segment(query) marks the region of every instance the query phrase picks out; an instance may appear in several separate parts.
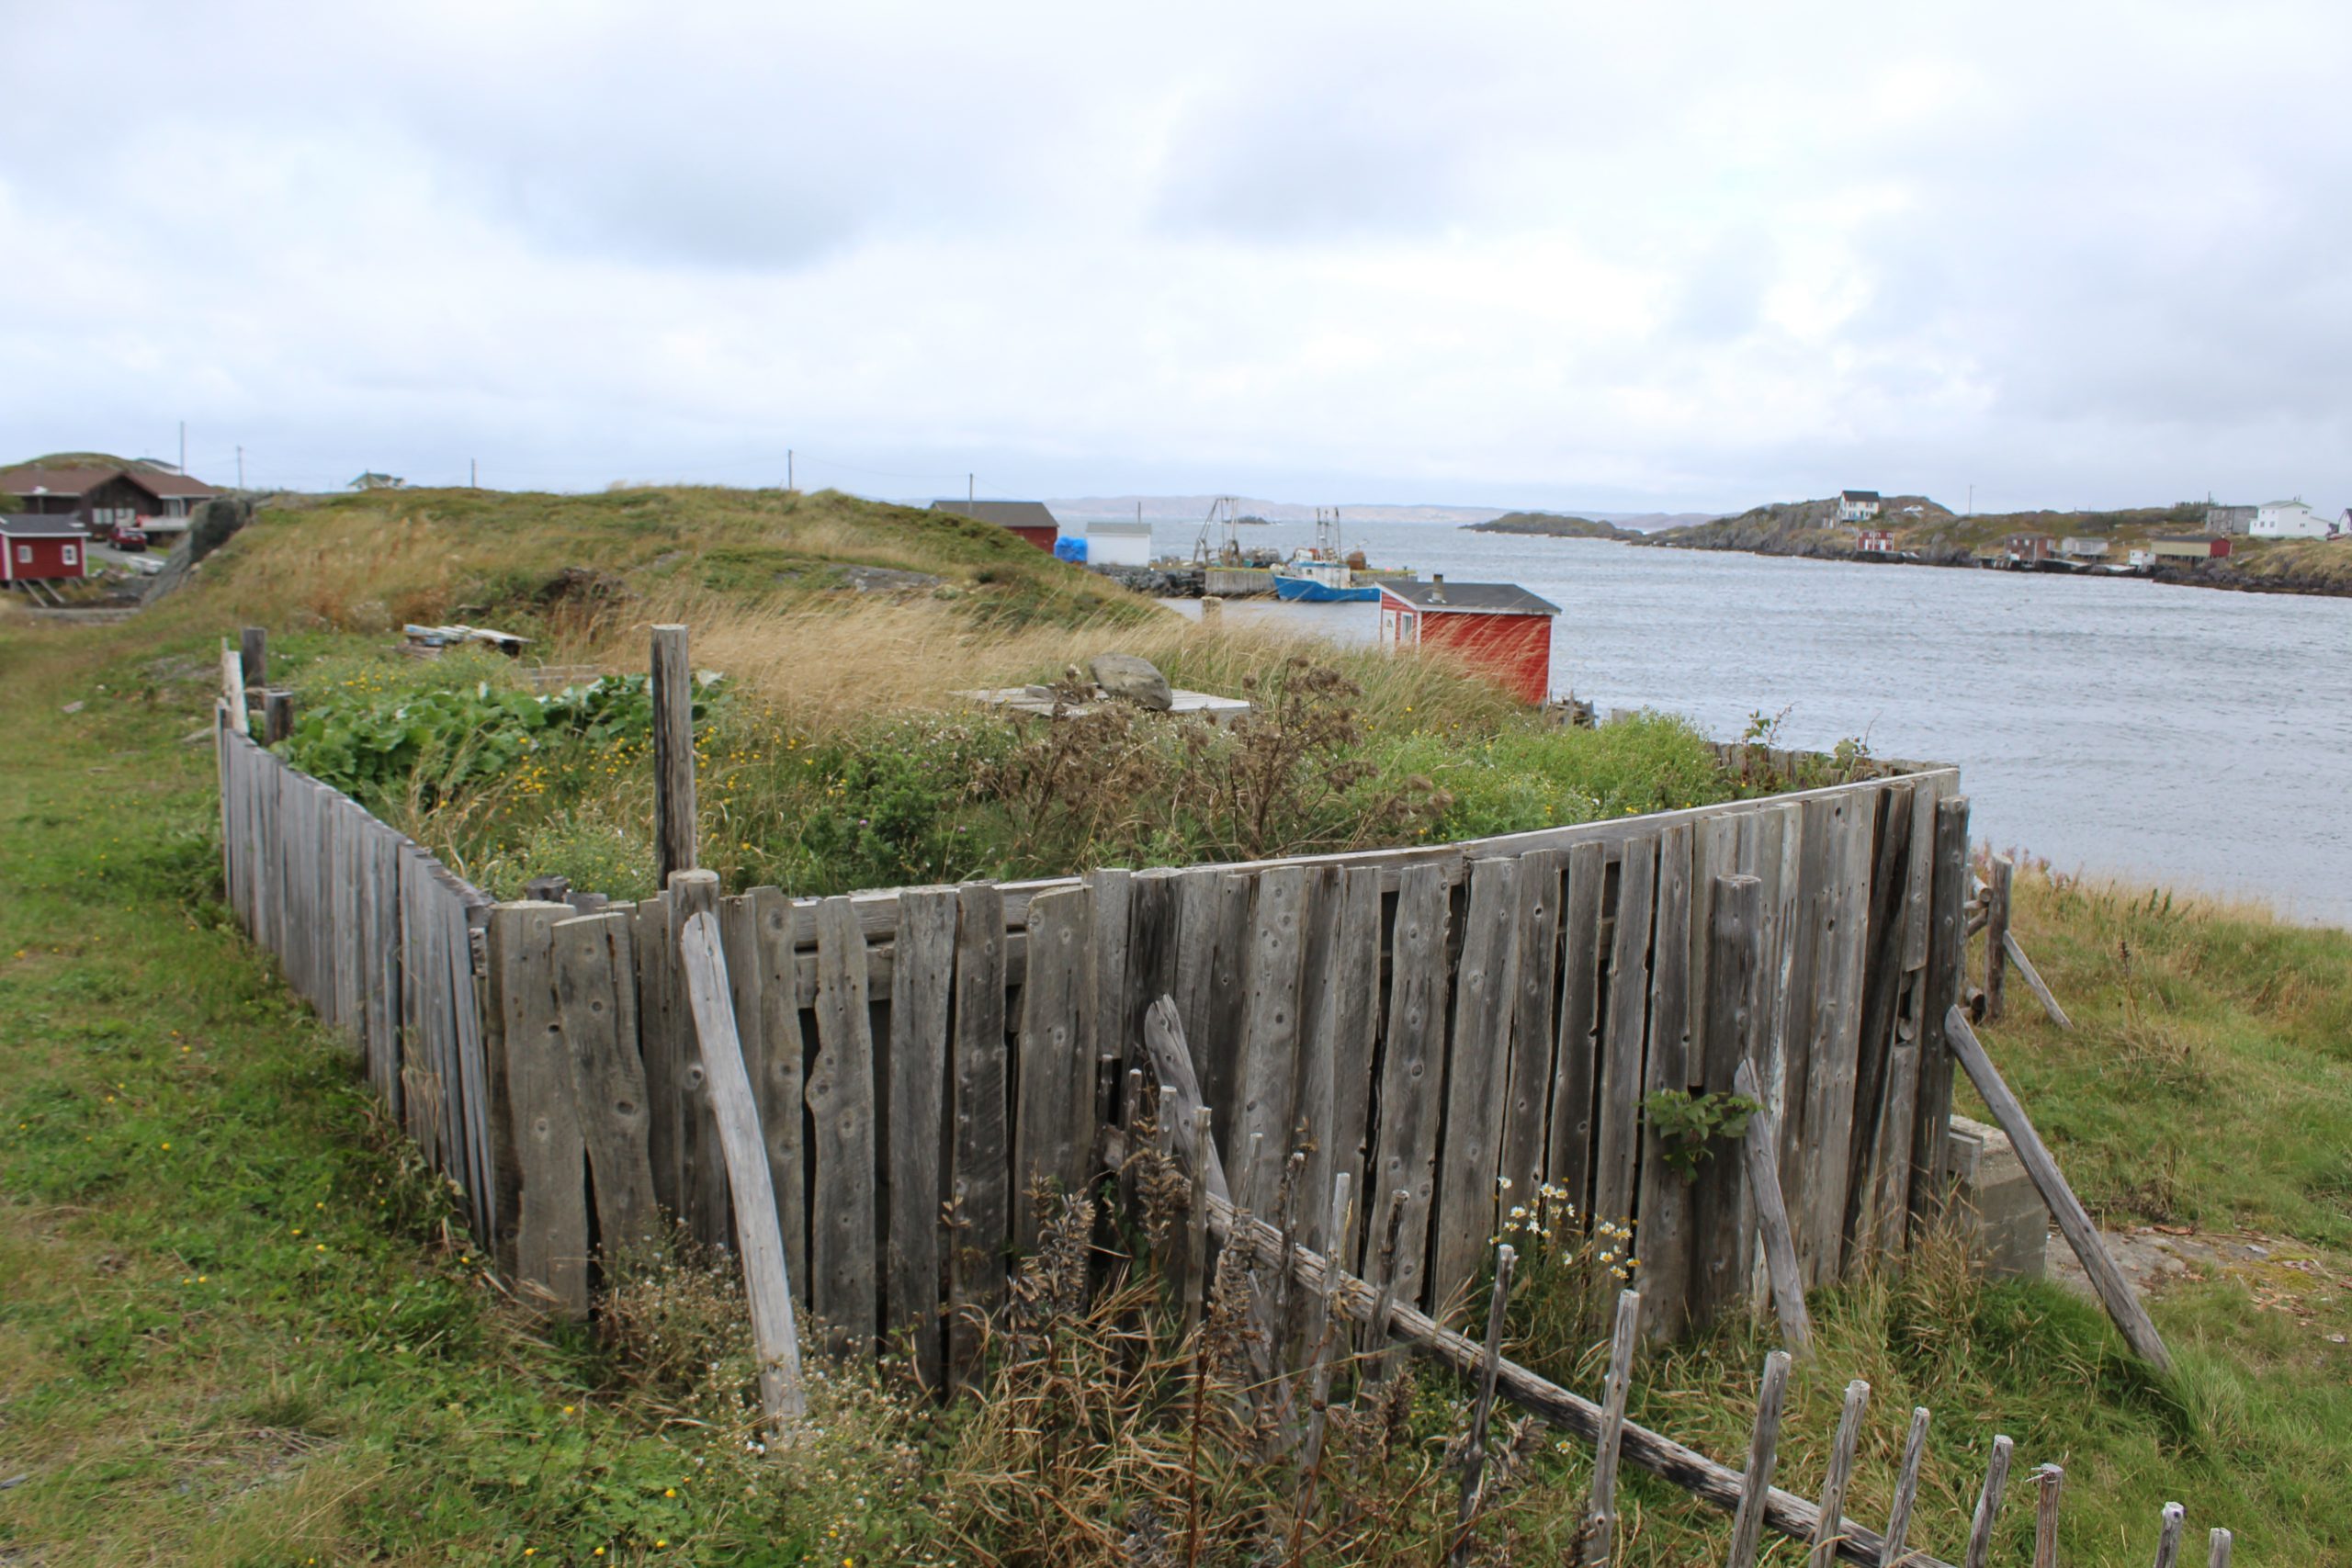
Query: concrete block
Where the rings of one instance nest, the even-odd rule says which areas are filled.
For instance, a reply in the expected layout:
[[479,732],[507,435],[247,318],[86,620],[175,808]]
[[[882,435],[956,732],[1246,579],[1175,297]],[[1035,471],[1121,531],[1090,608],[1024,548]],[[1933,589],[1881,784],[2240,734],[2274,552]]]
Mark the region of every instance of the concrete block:
[[1996,1128],[1956,1115],[1951,1118],[1948,1138],[1952,1168],[1959,1173],[1955,1209],[1964,1224],[1973,1222],[1973,1248],[1981,1258],[1988,1280],[2042,1276],[2049,1225],[2048,1210],[2005,1134]]

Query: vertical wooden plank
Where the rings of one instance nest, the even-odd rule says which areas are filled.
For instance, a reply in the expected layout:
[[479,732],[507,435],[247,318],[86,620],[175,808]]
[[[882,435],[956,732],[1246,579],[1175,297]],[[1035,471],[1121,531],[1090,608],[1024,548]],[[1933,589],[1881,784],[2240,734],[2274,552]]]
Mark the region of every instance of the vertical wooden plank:
[[950,1009],[953,996],[958,897],[954,888],[922,888],[901,892],[892,980],[891,1032],[888,1056],[889,1169],[885,1322],[889,1333],[908,1335],[913,1364],[926,1387],[937,1386],[943,1367],[941,1235],[943,1204],[947,1195],[943,1152]]
[[1565,1191],[1580,1214],[1591,1214],[1595,1096],[1599,1083],[1600,984],[1603,968],[1601,914],[1606,878],[1605,849],[1597,842],[1584,842],[1569,849],[1563,889],[1560,996],[1545,1161],[1547,1180]]
[[[748,894],[717,897],[715,911],[720,953],[728,987],[728,1001],[735,1030],[735,1046],[742,1060],[748,1085],[765,1060],[763,1035],[766,1016],[764,991],[766,977],[759,949],[756,903]],[[741,1257],[742,1208],[735,1194],[723,1144],[708,1151],[721,1167],[721,1188],[736,1225],[734,1243]],[[712,1065],[706,1055],[703,1058],[703,1083],[712,1114],[714,1138],[723,1132],[720,1108],[713,1093]],[[696,1020],[695,1045],[698,1055],[707,1036]],[[686,976],[682,963],[680,978]],[[760,1134],[764,1146],[764,1127]]]
[[1903,980],[1904,907],[1907,880],[1912,786],[1897,781],[1876,792],[1877,821],[1868,899],[1868,930],[1863,944],[1860,1040],[1845,1216],[1846,1260],[1841,1272],[1866,1266],[1873,1254],[1878,1231],[1876,1172],[1883,1162],[1882,1145],[1889,1119],[1886,1094],[1895,1046],[1896,1019]]
[[1081,1193],[1091,1167],[1094,1090],[1094,998],[1091,993],[1092,931],[1091,889],[1080,886],[1041,894],[1029,901],[1013,1139],[1012,1237],[1018,1250],[1035,1249],[1042,1227],[1036,1197],[1048,1192]]
[[1510,1180],[1511,1201],[1532,1203],[1545,1175],[1544,1150],[1554,1066],[1560,907],[1566,855],[1559,851],[1537,851],[1521,857],[1516,913],[1515,993],[1511,1010],[1510,1059],[1504,1123],[1498,1159],[1498,1173]]
[[1952,795],[1938,803],[1930,904],[1930,953],[1925,976],[1926,1009],[1913,1130],[1909,1212],[1916,1225],[1940,1213],[1948,1193],[1948,1157],[1945,1147],[1951,1113],[1954,1058],[1939,1024],[1961,993],[1966,938],[1962,911],[1969,873],[1967,849],[1969,802],[1964,795]]
[[716,1112],[710,1100],[707,1075],[685,992],[681,941],[686,921],[700,912],[718,913],[719,895],[718,874],[705,870],[687,870],[672,874],[668,904],[669,929],[665,934],[666,1023],[672,1036],[669,1051],[677,1099],[678,1158],[681,1177],[680,1213],[697,1240],[715,1247],[730,1245],[731,1213],[723,1155],[718,1141]]
[[[1339,1176],[1349,1177],[1351,1190],[1362,1190],[1378,1028],[1382,900],[1376,867],[1326,867],[1310,890],[1308,961],[1305,970],[1300,1117],[1308,1133],[1309,1157],[1304,1189],[1310,1193],[1330,1190]],[[1319,1251],[1330,1244],[1320,1215],[1311,1220],[1306,1244]],[[1362,1229],[1361,1204],[1350,1235]]]
[[663,1237],[647,1146],[648,1106],[642,1061],[638,1048],[635,973],[630,917],[622,911],[556,920],[548,931],[558,1009],[562,1028],[574,1104],[592,1181],[598,1231],[606,1256],[619,1258],[660,1248]]
[[807,1096],[812,1117],[814,1157],[811,1302],[831,1348],[864,1352],[874,1341],[878,1311],[876,1190],[876,1174],[875,1077],[868,998],[867,950],[855,908],[846,896],[824,899],[816,910],[818,1055],[808,1077]]
[[1374,1159],[1379,1191],[1406,1193],[1394,1273],[1390,1277],[1396,1300],[1415,1303],[1422,1294],[1435,1175],[1449,985],[1447,970],[1451,890],[1443,866],[1422,864],[1401,870],[1391,942],[1392,964],[1387,1037],[1379,1093]]
[[[1689,1034],[1690,964],[1690,933],[1692,923],[1692,838],[1689,826],[1677,823],[1660,833],[1648,1033],[1642,1071],[1642,1094],[1687,1093],[1693,1077]],[[1667,1162],[1665,1144],[1645,1113],[1637,1199],[1638,1243],[1647,1331],[1661,1340],[1679,1338],[1685,1320],[1690,1266],[1691,1194],[1681,1172]]]
[[570,913],[567,905],[527,901],[497,906],[492,914],[487,934],[492,1003],[502,1023],[508,1131],[498,1142],[506,1146],[519,1190],[513,1201],[515,1223],[512,1251],[516,1277],[526,1289],[544,1292],[548,1308],[566,1316],[585,1317],[588,1304],[588,1247],[584,1142],[573,1098],[572,1072],[557,996],[551,927]]
[[[1829,945],[1823,938],[1834,916],[1838,836],[1833,799],[1818,798],[1802,801],[1796,893],[1792,907],[1783,1041],[1783,1074],[1778,1103],[1784,1108],[1777,1119],[1782,1136],[1781,1185],[1803,1259],[1811,1257],[1810,1222],[1820,1180],[1809,1122],[1814,1104],[1811,1082],[1824,994],[1823,969],[1829,961]],[[1818,1277],[1808,1269],[1808,1284]]]
[[1247,1154],[1247,1145],[1238,1134],[1238,1107],[1241,1096],[1239,1057],[1248,1006],[1247,976],[1256,877],[1247,874],[1216,873],[1209,930],[1213,952],[1203,1014],[1203,1030],[1192,1048],[1206,1102],[1214,1111],[1214,1128],[1228,1145],[1224,1152],[1228,1168],[1238,1163]]
[[[1706,887],[1710,954],[1707,969],[1706,1032],[1699,1043],[1699,1087],[1709,1095],[1738,1093],[1737,1070],[1755,1055],[1761,1028],[1760,990],[1763,965],[1762,884],[1751,874],[1717,875]],[[1702,1330],[1741,1300],[1750,1272],[1748,1204],[1738,1156],[1729,1147],[1719,1147],[1702,1165],[1691,1191],[1691,1259],[1689,1292],[1690,1323]]]
[[[1148,1059],[1140,1045],[1145,1012],[1159,997],[1177,995],[1182,904],[1178,874],[1170,868],[1151,868],[1134,874],[1128,885],[1129,921],[1125,1006],[1120,1020],[1117,1040],[1124,1060],[1137,1065]],[[1110,1050],[1110,1042],[1097,1042],[1100,1048]]]
[[1010,1238],[1007,1080],[1005,930],[1001,893],[990,885],[970,885],[958,889],[953,1089],[954,1146],[951,1188],[955,1228],[950,1255],[950,1377],[967,1381],[977,1371],[984,1340],[982,1316],[1001,1301],[1006,1280],[1004,1250]]
[[[1658,841],[1651,837],[1630,840],[1623,846],[1609,975],[1607,1039],[1601,1058],[1597,1118],[1592,1219],[1625,1224],[1634,1218],[1635,1162],[1640,1142],[1639,1103],[1649,987],[1648,966]],[[1646,1235],[1637,1237],[1637,1248],[1647,1245]]]
[[637,966],[637,1015],[649,1110],[648,1136],[649,1157],[659,1203],[672,1217],[684,1218],[687,1202],[682,1148],[683,1099],[679,1080],[683,1068],[676,1056],[676,1036],[670,1024],[669,990],[674,964],[669,961],[670,897],[665,891],[636,904],[632,910],[632,953]]
[[1123,1065],[1128,1058],[1142,1060],[1139,1027],[1132,1037],[1127,1032],[1128,969],[1135,874],[1124,868],[1104,868],[1089,873],[1086,880],[1092,892],[1091,994],[1095,999],[1095,1021],[1091,1032],[1098,1056],[1116,1055]]
[[656,625],[651,631],[649,692],[651,699],[654,780],[657,880],[666,889],[673,874],[697,866],[695,761],[691,709],[693,679],[688,654],[688,627],[677,625]]
[[2008,931],[2015,867],[2009,857],[1990,853],[1988,845],[1987,868],[1986,923],[1984,927],[1984,976],[1985,1020],[1997,1022],[2005,1016],[2007,960],[2004,949]]
[[1483,858],[1470,862],[1464,937],[1453,990],[1453,1021],[1446,1081],[1434,1254],[1429,1290],[1431,1310],[1465,1298],[1496,1233],[1498,1163],[1507,1095],[1510,1019],[1517,998],[1516,961],[1521,862],[1503,858]]
[[805,1049],[798,998],[795,927],[789,899],[775,886],[751,889],[761,977],[761,1020],[757,1059],[748,1062],[785,1237],[787,1272],[796,1301],[805,1306],[808,1299],[808,1241],[810,1215],[806,1191],[807,1110],[804,1092]]
[[408,1136],[432,1157],[434,1135],[429,1107],[432,1099],[430,1065],[424,1035],[424,928],[415,917],[416,863],[422,852],[404,841],[395,845],[395,896],[400,912],[403,1096]]
[[1300,991],[1306,936],[1307,870],[1298,865],[1277,865],[1261,872],[1240,979],[1244,1000],[1243,1021],[1234,1076],[1238,1087],[1234,1145],[1225,1161],[1235,1201],[1256,1213],[1272,1213],[1285,1161],[1295,1145],[1300,1032]]
[[452,890],[442,900],[443,918],[449,929],[450,987],[454,1051],[458,1066],[469,1168],[474,1174],[469,1207],[478,1233],[487,1246],[499,1240],[495,1218],[500,1179],[495,1160],[495,1134],[483,1033],[483,1007],[473,967],[472,921],[480,917]]
[[402,840],[387,827],[379,830],[377,845],[377,889],[380,949],[384,956],[382,985],[386,1060],[385,1064],[387,1105],[396,1123],[405,1126],[404,1042],[407,1021],[403,1009],[407,993],[403,960],[402,913],[400,899],[400,873]]
[[1831,899],[1821,940],[1825,951],[1809,1075],[1807,1121],[1804,1131],[1807,1159],[1815,1176],[1799,1247],[1810,1285],[1832,1281],[1841,1274],[1860,1052],[1863,973],[1869,922],[1869,898],[1875,813],[1874,793],[1857,790],[1834,801]]
[[1925,1028],[1926,976],[1934,859],[1936,807],[1943,791],[1924,781],[1914,787],[1910,799],[1898,1001],[1872,1173],[1873,1254],[1891,1258],[1901,1252],[1907,1223],[1913,1130]]
[[[1345,872],[1335,865],[1302,868],[1306,886],[1301,903],[1305,913],[1300,941],[1295,1089],[1293,1120],[1295,1144],[1306,1156],[1298,1185],[1306,1196],[1330,1191],[1335,1170],[1353,1181],[1353,1166],[1340,1160],[1334,1140],[1337,1039],[1329,1013],[1336,1001],[1335,984]],[[1306,1203],[1297,1241],[1310,1250],[1324,1251],[1329,1242],[1329,1205]]]

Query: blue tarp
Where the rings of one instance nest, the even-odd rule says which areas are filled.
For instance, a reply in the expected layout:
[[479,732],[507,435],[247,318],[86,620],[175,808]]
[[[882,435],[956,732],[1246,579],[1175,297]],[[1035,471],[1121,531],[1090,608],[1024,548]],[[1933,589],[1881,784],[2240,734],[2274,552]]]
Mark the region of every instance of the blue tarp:
[[1057,539],[1053,552],[1058,559],[1079,563],[1086,563],[1088,557],[1088,546],[1086,538],[1063,536]]

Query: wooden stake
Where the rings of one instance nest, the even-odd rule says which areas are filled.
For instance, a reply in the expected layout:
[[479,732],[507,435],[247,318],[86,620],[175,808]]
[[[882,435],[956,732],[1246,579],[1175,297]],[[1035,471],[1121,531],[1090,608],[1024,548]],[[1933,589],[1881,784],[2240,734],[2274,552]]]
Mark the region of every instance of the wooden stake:
[[1845,1537],[1843,1508],[1862,1419],[1867,1406],[1871,1385],[1859,1378],[1849,1383],[1821,1498],[1819,1517],[1815,1529],[1809,1561],[1810,1568],[1832,1568]]
[[2064,1479],[2063,1468],[2054,1464],[2043,1464],[2037,1474],[2038,1487],[2034,1568],[2058,1568],[2058,1530]]
[[241,629],[239,649],[242,686],[249,703],[255,702],[266,686],[267,638],[266,629],[258,626],[247,626]]
[[230,725],[238,735],[249,736],[251,731],[247,702],[240,657],[223,637],[221,641],[221,699],[228,712]]
[[1457,1517],[1457,1532],[1452,1554],[1453,1568],[1464,1568],[1469,1560],[1472,1529],[1482,1499],[1487,1434],[1500,1366],[1507,1303],[1515,1258],[1514,1249],[1506,1243],[1497,1248],[1485,1349],[1464,1465]]
[[1792,1359],[1787,1352],[1777,1350],[1767,1355],[1747,1464],[1744,1474],[1725,1568],[1754,1568],[1776,1458],[1777,1441]]
[[[1802,1356],[1809,1350],[1810,1321],[1789,1218],[1779,1180],[1776,1129],[1769,1109],[1752,1113],[1743,1138],[1744,1154],[1775,1306],[1785,1345],[1792,1355]],[[1762,1107],[1765,1099],[1751,1064],[1744,1058],[1736,1068],[1735,1089]]]
[[1994,1527],[2001,1506],[2013,1450],[2012,1439],[2005,1435],[1996,1435],[1983,1487],[1976,1506],[1962,1568],[1986,1568]]
[[688,995],[725,1162],[760,1368],[763,1406],[771,1423],[771,1438],[780,1439],[806,1413],[806,1401],[781,1222],[751,1080],[743,1061],[716,917],[706,909],[688,918],[681,934],[681,950]]
[[[1336,1174],[1327,1235],[1332,1238],[1331,1268],[1326,1270],[1326,1286],[1318,1297],[1313,1327],[1315,1364],[1310,1387],[1309,1420],[1301,1461],[1301,1472],[1311,1479],[1321,1454],[1336,1348],[1342,1336],[1344,1319],[1338,1306],[1340,1281],[1348,1265],[1343,1239],[1350,1216],[1351,1173],[1343,1170]],[[1312,1511],[1311,1491],[1304,1511]]]
[[1395,1295],[1396,1253],[1409,1192],[1400,1189],[1390,1195],[1378,1257],[1375,1302],[1363,1343],[1372,1359],[1366,1376],[1374,1379],[1385,1375],[1391,1362],[1390,1328]]
[[274,745],[287,739],[290,732],[293,715],[293,700],[291,691],[285,689],[270,689],[266,692],[264,698],[264,745]]
[[1599,1433],[1596,1438],[1589,1504],[1583,1535],[1581,1562],[1594,1568],[1611,1561],[1616,1518],[1615,1494],[1632,1363],[1637,1339],[1642,1298],[1639,1291],[1628,1289],[1619,1293]]
[[2013,932],[2005,931],[2001,938],[2004,952],[2052,1021],[2064,1030],[2072,1031],[2072,1022],[2018,943]]
[[657,875],[659,885],[666,887],[673,874],[697,866],[695,761],[691,708],[693,679],[688,659],[688,627],[661,624],[652,627],[650,682],[652,714]]
[[1877,1561],[1880,1568],[1894,1568],[1905,1559],[1904,1548],[1910,1518],[1916,1504],[1920,1469],[1930,1416],[1926,1407],[1914,1407],[1887,1525]]
[[2008,856],[1991,856],[1984,968],[1985,1019],[1989,1021],[1998,1021],[2005,1014],[2005,978],[2014,866]]
[[1193,1152],[1191,1161],[1187,1231],[1187,1260],[1183,1324],[1187,1338],[1195,1334],[1202,1323],[1208,1280],[1208,1181],[1204,1158],[1198,1151],[1212,1148],[1212,1112],[1207,1106],[1195,1106],[1192,1111],[1191,1147]]
[[2137,1354],[2164,1371],[2172,1370],[2168,1350],[2130,1282],[2106,1251],[2095,1225],[1957,1006],[1947,1014],[1946,1033],[1953,1052],[2014,1148],[2109,1314]]
[[2209,1568],[2230,1568],[2233,1547],[2233,1535],[2229,1529],[2216,1527],[2211,1531],[2210,1543]]
[[2176,1568],[2185,1527],[2185,1509],[2178,1502],[2168,1502],[2164,1506],[2162,1529],[2154,1568]]

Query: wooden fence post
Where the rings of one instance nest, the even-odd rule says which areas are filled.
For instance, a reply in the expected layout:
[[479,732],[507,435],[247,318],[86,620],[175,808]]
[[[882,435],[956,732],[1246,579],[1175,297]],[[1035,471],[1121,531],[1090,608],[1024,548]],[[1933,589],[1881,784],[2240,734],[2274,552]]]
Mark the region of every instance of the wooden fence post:
[[2106,1250],[2096,1227],[2028,1117],[1976,1038],[1960,1007],[1946,1011],[1946,1032],[1951,1046],[1997,1123],[2001,1127],[2109,1312],[2136,1353],[2163,1371],[2172,1370],[2167,1348],[2131,1284]]
[[2006,1435],[1996,1435],[1984,1479],[1973,1517],[1962,1568],[1987,1568],[1993,1532],[2002,1503],[2013,1450],[2013,1440]]
[[1938,1024],[1962,993],[1965,972],[1965,926],[1962,909],[1969,874],[1967,852],[1968,799],[1958,795],[1937,803],[1930,897],[1930,945],[1923,1017],[1928,1036],[1921,1043],[1908,1209],[1916,1226],[1939,1215],[1948,1196],[1948,1143],[1954,1059]]
[[693,680],[688,657],[688,627],[678,625],[659,625],[652,627],[650,681],[652,717],[658,884],[666,888],[673,873],[696,867],[696,816],[692,701]]
[[1843,1508],[1871,1385],[1864,1380],[1850,1381],[1845,1393],[1840,1419],[1824,1486],[1808,1562],[1811,1568],[1833,1568],[1845,1538]]
[[513,1235],[512,1248],[503,1247],[520,1282],[538,1290],[563,1314],[582,1318],[588,1309],[586,1152],[574,1098],[573,1076],[558,999],[552,939],[554,922],[571,916],[568,907],[541,901],[496,905],[486,932],[490,1010],[494,1021],[492,1096],[490,1124],[501,1232]]
[[1743,1477],[1730,1546],[1725,1560],[1725,1568],[1753,1568],[1769,1499],[1772,1493],[1771,1480],[1791,1360],[1785,1350],[1769,1353],[1760,1389],[1748,1460]]
[[250,720],[241,658],[222,638],[220,652],[221,674],[221,698],[228,711],[228,722],[234,732],[242,736],[250,735]]
[[1905,1560],[1905,1547],[1910,1518],[1916,1504],[1919,1474],[1931,1415],[1926,1407],[1914,1407],[1889,1513],[1889,1523],[1881,1543],[1877,1568],[1894,1568]]
[[1615,1494],[1632,1363],[1637,1337],[1642,1297],[1638,1291],[1628,1289],[1619,1294],[1590,1487],[1590,1499],[1582,1536],[1580,1562],[1589,1568],[1600,1568],[1611,1561],[1616,1514]]
[[[1487,1436],[1499,1371],[1508,1301],[1515,1258],[1514,1249],[1507,1244],[1497,1247],[1485,1347],[1464,1459],[1457,1514],[1457,1533],[1451,1557],[1453,1568],[1463,1568],[1469,1562],[1472,1529],[1483,1500]],[[1291,1271],[1286,1244],[1283,1272],[1286,1277]]]
[[[1810,1324],[1790,1222],[1779,1180],[1776,1128],[1770,1110],[1760,1109],[1751,1114],[1743,1140],[1743,1150],[1775,1309],[1787,1347],[1792,1355],[1804,1355],[1809,1348]],[[1743,1059],[1736,1068],[1736,1091],[1762,1105],[1763,1095],[1752,1065]]]
[[292,692],[280,688],[272,688],[266,692],[264,699],[264,745],[274,745],[287,739],[290,732],[293,712]]
[[249,705],[256,705],[266,684],[266,629],[257,626],[247,626],[241,629],[239,653],[243,689]]
[[1989,857],[1988,919],[1985,927],[1984,985],[1987,1021],[1997,1021],[2004,1016],[2007,944],[2015,866],[2008,856],[1994,855]]
[[2044,1464],[2037,1473],[2038,1487],[2034,1568],[2058,1568],[2058,1531],[2064,1480],[2064,1470],[2056,1464]]

